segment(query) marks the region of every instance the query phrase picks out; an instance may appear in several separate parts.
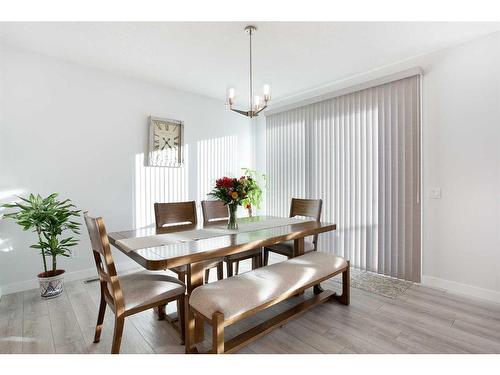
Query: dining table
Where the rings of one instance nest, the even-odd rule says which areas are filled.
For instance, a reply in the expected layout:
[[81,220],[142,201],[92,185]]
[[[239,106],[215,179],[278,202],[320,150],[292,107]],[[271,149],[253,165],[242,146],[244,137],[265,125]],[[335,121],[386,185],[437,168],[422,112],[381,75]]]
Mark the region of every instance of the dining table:
[[[132,259],[146,269],[151,271],[168,269],[185,265],[187,269],[186,286],[188,295],[197,287],[203,285],[203,265],[205,261],[247,251],[252,249],[265,247],[290,240],[294,241],[294,257],[304,254],[304,242],[306,237],[335,230],[336,224],[300,218],[290,218],[267,216],[238,217],[238,230],[227,229],[227,221],[216,221],[205,224],[200,223],[166,226],[159,228],[153,225],[135,229],[109,233],[108,236],[110,244]],[[314,288],[320,288],[319,284]]]

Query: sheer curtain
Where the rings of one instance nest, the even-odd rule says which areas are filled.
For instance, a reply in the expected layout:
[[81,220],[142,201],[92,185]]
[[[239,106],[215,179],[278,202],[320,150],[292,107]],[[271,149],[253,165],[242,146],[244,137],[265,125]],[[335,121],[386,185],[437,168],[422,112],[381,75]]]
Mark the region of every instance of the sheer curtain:
[[320,235],[318,250],[340,254],[351,260],[352,266],[394,277],[420,282],[420,79],[417,75],[272,115],[266,118],[267,173],[269,177],[269,188],[267,192],[267,210],[270,215],[287,216],[291,197],[323,198],[322,220],[337,223],[337,231]]

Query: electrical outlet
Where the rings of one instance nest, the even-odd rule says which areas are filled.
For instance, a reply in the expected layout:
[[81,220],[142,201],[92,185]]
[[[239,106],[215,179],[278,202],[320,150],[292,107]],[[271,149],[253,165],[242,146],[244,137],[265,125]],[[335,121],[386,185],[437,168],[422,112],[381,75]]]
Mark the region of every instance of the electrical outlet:
[[431,199],[441,199],[441,189],[439,188],[430,188],[428,192],[428,197]]
[[78,249],[75,248],[71,250],[71,258],[78,258]]

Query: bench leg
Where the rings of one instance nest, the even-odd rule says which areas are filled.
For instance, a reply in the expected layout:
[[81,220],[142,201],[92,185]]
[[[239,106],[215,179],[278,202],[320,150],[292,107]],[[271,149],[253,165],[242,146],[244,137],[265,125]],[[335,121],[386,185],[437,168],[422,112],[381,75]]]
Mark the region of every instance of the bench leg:
[[351,262],[347,261],[347,266],[346,270],[342,273],[342,295],[335,295],[334,299],[341,303],[345,305],[349,305],[350,303],[350,263]]
[[212,352],[215,354],[220,354],[224,353],[224,315],[219,312],[214,312],[212,319]]
[[195,314],[195,329],[194,340],[195,344],[198,343],[202,342],[204,339],[204,319],[197,314]]

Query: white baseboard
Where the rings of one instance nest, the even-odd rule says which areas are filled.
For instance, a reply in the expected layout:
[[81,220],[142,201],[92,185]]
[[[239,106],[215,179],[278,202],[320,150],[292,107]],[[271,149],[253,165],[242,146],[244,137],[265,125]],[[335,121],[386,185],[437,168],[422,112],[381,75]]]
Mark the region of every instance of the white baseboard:
[[[35,289],[39,288],[38,279],[34,278],[36,279],[32,279],[0,286],[0,296],[20,292],[27,290]],[[64,281],[68,282],[87,279],[97,277],[97,272],[95,267],[91,268],[70,272],[66,272],[64,277]],[[116,268],[122,273],[127,273],[133,270],[140,268],[137,263],[133,262],[126,261],[118,264],[116,264]]]
[[444,279],[434,277],[430,276],[422,275],[422,285],[431,287],[438,288],[455,293],[486,300],[498,303],[500,303],[500,292],[494,290],[482,288]]

